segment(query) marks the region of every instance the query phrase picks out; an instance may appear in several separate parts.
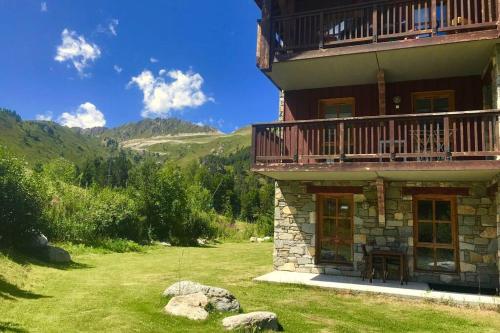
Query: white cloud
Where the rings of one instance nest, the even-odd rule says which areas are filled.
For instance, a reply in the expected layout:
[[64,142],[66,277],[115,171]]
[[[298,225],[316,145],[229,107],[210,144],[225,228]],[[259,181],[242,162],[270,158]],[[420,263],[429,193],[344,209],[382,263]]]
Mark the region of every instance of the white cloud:
[[159,60],[153,57],[150,57],[150,62],[153,63],[157,63]]
[[109,36],[117,36],[118,34],[117,28],[119,24],[119,20],[114,18],[106,21],[106,23],[102,24],[98,24],[96,28],[96,32],[105,34]]
[[115,36],[117,36],[117,31],[116,29],[119,23],[119,20],[117,19],[111,19],[108,25],[108,28],[111,34]]
[[106,121],[102,112],[97,109],[95,105],[89,102],[80,105],[74,112],[70,113],[66,112],[61,115],[58,120],[62,125],[69,127],[91,128],[96,127],[102,127],[106,125]]
[[[144,95],[143,101],[144,107],[142,114],[143,117],[165,117],[169,115],[172,110],[181,110],[185,108],[195,108],[200,106],[209,101],[214,101],[213,98],[207,97],[202,90],[202,85],[204,81],[201,75],[192,71],[184,72],[180,70],[163,71],[161,75],[155,78],[150,70],[145,70],[140,74],[130,80],[129,86],[133,84],[137,85]],[[165,81],[166,76],[169,80]]]
[[93,62],[100,57],[101,53],[99,47],[95,44],[88,43],[83,36],[77,35],[75,31],[71,31],[67,29],[64,29],[61,34],[62,42],[57,48],[57,53],[54,59],[60,63],[68,61],[72,63],[75,68],[81,76],[86,76],[84,71],[91,61]]
[[48,7],[46,2],[41,2],[40,7],[40,11],[42,12],[46,12],[48,11]]
[[43,121],[52,121],[53,115],[51,111],[48,111],[42,114],[37,114],[36,116],[36,120]]
[[124,69],[119,66],[115,64],[113,67],[114,70],[119,74],[123,71],[123,70]]

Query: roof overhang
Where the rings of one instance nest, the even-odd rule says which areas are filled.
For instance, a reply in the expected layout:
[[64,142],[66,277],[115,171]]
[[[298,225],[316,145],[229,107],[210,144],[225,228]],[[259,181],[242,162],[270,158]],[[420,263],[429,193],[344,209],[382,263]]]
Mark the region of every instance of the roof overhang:
[[462,35],[458,37],[450,36],[441,36],[426,38],[351,46],[295,53],[284,59],[279,59],[272,64],[272,71],[265,73],[280,88],[284,90],[294,90],[377,83],[377,72],[381,69],[385,71],[386,82],[395,82],[425,79],[478,75],[482,74],[492,55],[494,45],[500,41],[497,30],[489,30],[475,33],[469,36],[472,40]]

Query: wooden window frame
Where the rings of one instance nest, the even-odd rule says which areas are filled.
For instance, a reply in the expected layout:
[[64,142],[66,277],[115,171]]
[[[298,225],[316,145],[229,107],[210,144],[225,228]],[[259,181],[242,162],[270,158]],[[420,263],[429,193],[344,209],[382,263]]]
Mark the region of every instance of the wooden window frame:
[[322,109],[322,105],[332,106],[333,105],[352,105],[352,117],[356,117],[356,102],[354,97],[345,97],[343,98],[336,98],[320,99],[318,102],[318,118],[320,119],[324,119],[324,113]]
[[[455,111],[455,91],[453,90],[440,90],[438,91],[427,91],[413,92],[411,96],[412,100],[411,99],[412,105],[412,113],[415,114],[417,113],[415,109],[415,105],[416,99],[421,98],[429,98],[433,99],[439,97],[448,97],[448,98],[450,102],[449,107],[449,111],[447,112],[451,112]],[[436,112],[432,109],[430,113],[434,113]]]
[[[414,225],[413,229],[414,235],[413,234],[414,244],[413,248],[414,262],[414,271],[425,273],[439,273],[458,274],[460,271],[460,267],[458,239],[457,199],[455,195],[441,195],[435,194],[431,195],[427,194],[420,194],[418,195],[413,195],[412,202],[413,200],[413,217]],[[435,239],[436,235],[436,231],[435,226],[436,222],[435,217],[435,201],[449,201],[451,205],[451,233],[452,241],[451,245],[436,243]],[[433,215],[432,219],[433,229],[433,242],[431,243],[418,241],[419,224],[418,213],[418,200],[425,200],[433,202]],[[435,250],[439,248],[454,250],[455,271],[448,270],[436,269],[436,259]],[[434,269],[422,269],[417,267],[417,248],[429,248],[434,250]]]
[[[315,260],[315,264],[324,265],[332,264],[339,265],[352,266],[354,261],[354,251],[353,247],[354,243],[354,197],[353,193],[324,193],[320,194],[316,194],[316,210],[317,214],[316,233],[316,244],[315,248],[316,252]],[[321,240],[322,236],[323,216],[323,198],[346,198],[350,201],[351,207],[350,221],[351,229],[350,241],[351,249],[351,261],[323,261],[320,259],[321,255]],[[337,223],[338,215],[338,203],[337,205],[337,210],[335,219]]]

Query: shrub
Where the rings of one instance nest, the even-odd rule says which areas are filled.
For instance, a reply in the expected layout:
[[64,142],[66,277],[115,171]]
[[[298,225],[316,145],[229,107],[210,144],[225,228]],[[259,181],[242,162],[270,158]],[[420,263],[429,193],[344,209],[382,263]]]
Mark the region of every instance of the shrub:
[[141,242],[145,236],[144,225],[139,215],[136,203],[124,192],[107,188],[101,189],[97,188],[83,189],[76,186],[60,183],[52,194],[53,198],[46,212],[46,220],[50,222],[46,223],[46,232],[50,239],[61,241],[70,241],[91,244],[97,240],[112,238],[122,238]]
[[40,189],[40,185],[35,178],[24,166],[23,162],[9,154],[4,148],[0,147],[0,246],[9,246],[22,245],[21,242],[34,233],[38,231],[42,214],[44,202],[43,193]]

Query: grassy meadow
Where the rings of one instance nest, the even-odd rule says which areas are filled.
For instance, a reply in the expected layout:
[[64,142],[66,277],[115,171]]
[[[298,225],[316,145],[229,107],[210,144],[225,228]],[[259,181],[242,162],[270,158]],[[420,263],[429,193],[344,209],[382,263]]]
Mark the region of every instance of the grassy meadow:
[[272,243],[226,243],[204,248],[157,247],[146,247],[141,252],[115,253],[83,247],[69,247],[75,263],[67,267],[48,266],[42,263],[10,254],[0,255],[0,331],[9,332],[222,332],[221,319],[228,314],[211,314],[206,322],[195,322],[163,314],[162,309],[168,301],[160,293],[169,285],[180,279],[188,279],[229,289],[239,299],[244,312],[267,310],[276,312],[285,332],[500,332],[500,314],[496,312],[469,308],[460,308],[420,301],[402,300],[373,295],[354,295],[322,289],[291,285],[282,285],[253,282],[253,278],[272,270]]

